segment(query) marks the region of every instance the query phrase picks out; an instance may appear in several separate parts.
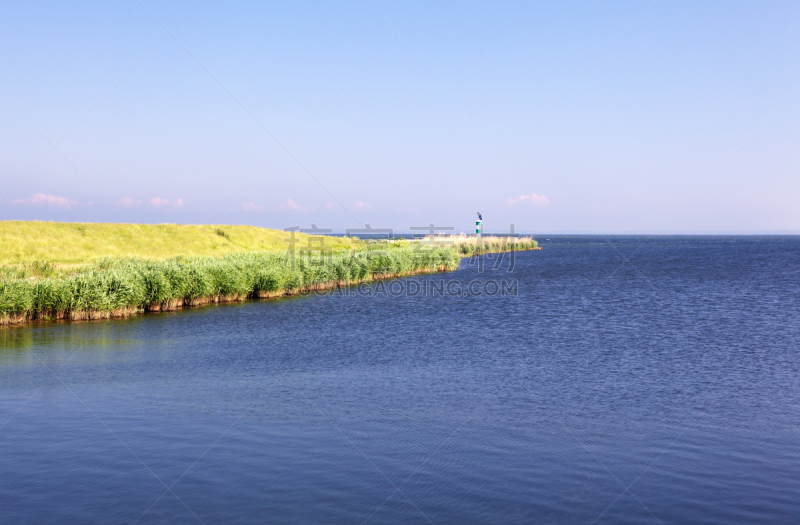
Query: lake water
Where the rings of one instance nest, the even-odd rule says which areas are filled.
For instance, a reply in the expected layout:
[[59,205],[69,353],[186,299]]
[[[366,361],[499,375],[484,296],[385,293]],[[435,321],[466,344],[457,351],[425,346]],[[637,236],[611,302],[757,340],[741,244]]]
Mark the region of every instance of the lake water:
[[400,280],[342,294],[224,305],[110,321],[44,324],[0,330],[0,523],[755,523],[800,522],[800,237],[539,237],[544,250],[517,254],[510,274],[508,257],[495,269],[496,258],[478,266],[465,259],[457,272]]

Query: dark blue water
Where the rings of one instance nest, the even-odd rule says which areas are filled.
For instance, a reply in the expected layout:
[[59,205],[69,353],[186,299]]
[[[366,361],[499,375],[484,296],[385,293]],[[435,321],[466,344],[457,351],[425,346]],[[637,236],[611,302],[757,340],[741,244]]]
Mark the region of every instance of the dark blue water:
[[[305,297],[213,307],[113,321],[46,324],[0,331],[0,522],[5,523],[750,523],[800,523],[800,326],[800,237],[542,237],[543,251],[517,254],[513,270],[463,263],[457,272],[412,280],[431,285],[421,292],[404,279],[393,287],[364,289],[352,296]],[[507,280],[503,293],[482,282]]]

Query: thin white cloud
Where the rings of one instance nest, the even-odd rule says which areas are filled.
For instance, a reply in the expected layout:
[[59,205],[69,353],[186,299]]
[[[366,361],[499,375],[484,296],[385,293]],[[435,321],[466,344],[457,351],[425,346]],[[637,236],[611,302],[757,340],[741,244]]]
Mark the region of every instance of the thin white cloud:
[[335,203],[326,203],[325,207],[331,210],[338,209],[341,207],[337,204]]
[[161,208],[167,207],[178,208],[182,208],[184,204],[182,198],[179,198],[174,201],[170,201],[167,199],[156,197],[154,197],[149,200],[150,206]]
[[372,206],[362,201],[355,201],[351,206],[351,208],[359,210],[371,210]]
[[540,195],[533,193],[529,195],[521,195],[516,198],[511,198],[507,199],[507,203],[512,206],[518,203],[523,203],[527,202],[532,204],[536,206],[548,206],[551,204],[548,198],[544,195]]
[[278,207],[280,209],[286,209],[294,211],[298,211],[311,210],[314,208],[312,207],[305,207],[300,205],[295,201],[293,199],[289,198],[285,204]]
[[38,193],[29,198],[14,200],[13,203],[19,205],[24,204],[43,205],[68,209],[73,205],[79,204],[77,201],[64,197],[59,197],[42,193]]
[[137,206],[142,204],[142,200],[135,200],[129,197],[122,197],[124,198],[119,199],[118,203],[123,206],[129,207],[133,206]]
[[256,204],[252,202],[242,203],[242,208],[247,211],[263,211],[265,207]]

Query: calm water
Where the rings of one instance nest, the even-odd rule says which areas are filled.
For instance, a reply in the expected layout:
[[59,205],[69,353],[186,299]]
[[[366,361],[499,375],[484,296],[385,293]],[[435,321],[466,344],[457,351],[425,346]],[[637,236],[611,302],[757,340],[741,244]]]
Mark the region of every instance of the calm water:
[[[800,237],[541,237],[543,251],[518,254],[511,274],[506,259],[499,271],[463,262],[460,270],[347,296],[306,297],[214,307],[107,322],[49,324],[0,331],[0,523],[523,523],[800,523],[800,326]],[[443,280],[467,282],[518,279],[518,291],[467,297],[430,292]],[[431,281],[428,291],[397,296],[411,282]]]

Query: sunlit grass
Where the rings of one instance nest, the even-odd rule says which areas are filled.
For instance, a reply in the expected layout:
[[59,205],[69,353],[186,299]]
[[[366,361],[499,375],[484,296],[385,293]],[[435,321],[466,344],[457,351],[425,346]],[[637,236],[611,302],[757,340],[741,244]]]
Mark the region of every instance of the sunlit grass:
[[180,257],[162,261],[136,258],[106,258],[77,269],[68,275],[44,277],[8,277],[0,279],[0,324],[20,323],[36,319],[92,319],[125,316],[146,311],[157,311],[212,302],[235,301],[249,298],[277,296],[331,288],[378,279],[427,272],[452,270],[458,267],[460,258],[453,249],[432,247],[389,247],[331,252],[325,256],[296,254],[293,258],[284,253],[241,253],[218,257]]
[[452,247],[463,257],[468,257],[492,252],[492,253],[513,251],[534,250],[539,249],[537,241],[530,237],[492,236],[484,236],[478,237],[473,235],[469,236],[463,234],[458,235],[447,235],[427,236],[421,242],[436,246],[447,247]]
[[[103,257],[138,257],[161,260],[179,256],[219,256],[235,253],[258,251],[286,251],[289,233],[279,230],[237,225],[207,225],[83,223],[67,223],[32,221],[0,221],[0,265],[45,261],[52,265],[84,264]],[[352,240],[342,237],[326,237],[326,245],[335,249],[351,248]],[[297,233],[298,247],[307,244],[308,235]]]
[[320,256],[319,241],[310,243],[307,235],[296,233],[295,256],[288,256],[287,232],[247,226],[204,226],[60,223],[5,221],[0,223],[2,237],[0,261],[0,325],[19,323],[37,319],[89,319],[125,316],[141,312],[165,310],[208,303],[286,295],[417,273],[453,270],[458,267],[460,258],[492,252],[539,249],[536,241],[529,237],[432,236],[421,240],[400,240],[369,243],[341,237],[325,237],[325,257]]

